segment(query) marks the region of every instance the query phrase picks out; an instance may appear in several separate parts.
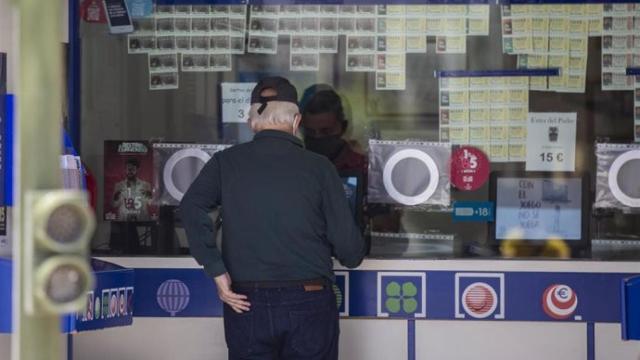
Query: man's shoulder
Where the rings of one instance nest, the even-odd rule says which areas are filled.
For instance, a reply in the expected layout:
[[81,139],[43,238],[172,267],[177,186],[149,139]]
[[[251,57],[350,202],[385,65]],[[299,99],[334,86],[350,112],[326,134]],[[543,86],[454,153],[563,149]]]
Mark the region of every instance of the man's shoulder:
[[214,153],[214,157],[220,157],[231,156],[243,151],[248,148],[249,144],[253,143],[250,141],[248,142],[247,142],[236,144],[231,145],[221,150],[217,151]]
[[[297,159],[296,164],[302,164],[306,167],[314,168],[323,171],[334,169],[334,166],[328,158],[324,156],[305,149],[306,148],[295,146],[291,146],[289,155],[293,158]],[[240,159],[246,159],[255,148],[255,140],[235,145],[215,153],[214,156],[218,161],[225,161]]]

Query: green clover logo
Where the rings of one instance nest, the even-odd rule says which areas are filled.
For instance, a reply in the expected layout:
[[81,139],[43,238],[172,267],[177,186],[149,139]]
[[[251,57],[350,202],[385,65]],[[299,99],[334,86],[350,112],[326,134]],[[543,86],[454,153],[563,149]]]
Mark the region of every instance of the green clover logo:
[[334,294],[336,297],[337,308],[340,309],[344,300],[343,294],[342,293],[339,287],[335,284],[333,284],[332,287]]
[[417,288],[412,282],[406,282],[401,285],[397,282],[393,281],[388,284],[385,290],[387,297],[385,304],[387,310],[391,313],[397,313],[401,310],[408,314],[414,313],[418,307],[418,303],[415,297],[417,294]]

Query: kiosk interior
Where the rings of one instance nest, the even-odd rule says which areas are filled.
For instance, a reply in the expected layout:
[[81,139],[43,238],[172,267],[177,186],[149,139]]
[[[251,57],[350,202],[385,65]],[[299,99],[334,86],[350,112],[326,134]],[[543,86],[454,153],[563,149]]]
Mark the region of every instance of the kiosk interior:
[[[268,2],[157,0],[151,9],[128,0],[134,32],[114,35],[99,17],[76,14],[81,50],[76,59],[83,89],[75,94],[82,111],[72,122],[79,126],[80,155],[98,180],[98,229],[93,242],[93,254],[136,270],[136,300],[133,327],[79,336],[74,346],[78,358],[108,359],[116,348],[120,358],[225,358],[220,307],[213,286],[188,254],[184,234],[172,213],[189,181],[181,175],[200,168],[215,150],[251,139],[246,101],[255,82],[268,74],[288,77],[301,94],[309,87],[326,83],[340,96],[339,111],[344,128],[341,136],[323,136],[327,147],[340,146],[367,165],[343,176],[355,214],[371,244],[370,254],[358,270],[336,268],[343,332],[341,354],[344,359],[460,359],[465,358],[520,359],[637,359],[638,345],[622,342],[620,334],[620,282],[640,270],[640,230],[637,179],[640,174],[640,77],[634,76],[640,66],[640,7],[639,3],[527,1],[495,4],[484,1],[379,1],[375,3]],[[114,203],[114,189],[127,178],[139,185],[126,196],[121,218]],[[468,204],[471,212],[453,212],[457,202]],[[152,349],[139,344],[154,338]]]

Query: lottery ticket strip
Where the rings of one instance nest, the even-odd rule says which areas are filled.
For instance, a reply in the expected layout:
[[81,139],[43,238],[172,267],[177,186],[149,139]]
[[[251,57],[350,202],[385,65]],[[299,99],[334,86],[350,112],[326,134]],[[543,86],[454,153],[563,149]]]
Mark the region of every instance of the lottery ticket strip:
[[135,33],[128,35],[127,45],[129,54],[148,54],[149,88],[155,90],[177,89],[179,85],[179,68],[184,72],[215,72],[232,70],[232,54],[245,54],[246,18],[247,5],[157,5],[153,16],[133,19]]
[[[178,68],[185,72],[231,71],[233,54],[256,53],[277,54],[279,36],[290,36],[290,71],[319,71],[320,53],[338,54],[338,36],[346,36],[346,72],[375,72],[376,90],[404,90],[406,86],[406,54],[427,53],[427,36],[435,36],[436,54],[464,54],[467,36],[487,36],[489,32],[489,4],[472,5],[190,5],[158,5],[151,17],[134,19],[135,32],[128,37],[128,53],[143,53],[149,56],[149,88],[154,89],[174,89],[178,87]],[[517,63],[519,68],[561,68],[561,76],[530,78],[530,90],[582,93],[585,89],[588,37],[602,36],[602,90],[634,90],[634,78],[625,74],[625,68],[640,65],[640,4],[561,4],[505,5],[501,7],[501,20],[503,52],[518,56]],[[248,46],[245,50],[245,36],[248,31]],[[250,9],[249,24],[245,16]]]
[[[185,72],[219,72],[232,70],[232,55],[250,53],[277,54],[279,37],[288,36],[290,50],[289,67],[291,71],[319,71],[321,54],[338,54],[339,36],[345,36],[345,71],[375,73],[376,90],[406,90],[406,55],[427,53],[427,36],[434,36],[436,54],[465,54],[467,36],[489,36],[489,4],[468,5],[157,5],[152,16],[134,19],[135,33],[128,35],[127,45],[129,54],[148,54],[149,88],[153,90],[177,89],[179,85],[179,69]],[[640,66],[640,4],[621,3],[617,4],[523,4],[501,6],[501,25],[503,53],[517,56],[517,66],[521,69],[560,68],[560,76],[532,76],[526,82],[527,90],[538,91],[585,93],[588,38],[600,36],[602,43],[602,90],[635,90],[634,115],[634,138],[640,142],[640,115],[637,77],[625,74],[627,68]],[[476,145],[487,152],[492,161],[524,161],[528,96],[522,88],[524,80],[486,78],[445,80],[450,89],[440,85],[440,139],[454,143]],[[488,98],[499,99],[488,105]]]
[[529,76],[479,76],[477,77],[440,77],[439,84],[439,99],[440,141],[445,142],[450,142],[455,145],[469,144],[478,148],[487,154],[492,162],[521,162],[526,160],[526,139],[527,119],[529,103]]
[[547,77],[531,77],[530,82],[530,90],[581,93],[585,92],[588,42],[588,36],[600,36],[602,32],[602,4],[581,4],[575,5],[556,4],[552,5],[506,5],[501,7],[502,19],[503,53],[519,56],[517,62],[519,68],[560,68],[560,76]]
[[[178,89],[178,68],[186,72],[207,72],[228,71],[232,69],[232,55],[246,53],[277,54],[279,36],[290,36],[290,71],[319,71],[320,54],[337,54],[340,35],[346,38],[346,72],[375,72],[376,90],[404,90],[406,86],[406,54],[427,53],[427,36],[435,36],[437,54],[465,54],[467,36],[489,36],[489,4],[473,5],[222,5],[158,5],[151,17],[134,19],[135,32],[128,36],[127,46],[129,54],[149,54],[149,86],[151,90]],[[248,44],[245,50],[245,37],[248,32]],[[250,12],[248,24],[246,18],[247,7]]]

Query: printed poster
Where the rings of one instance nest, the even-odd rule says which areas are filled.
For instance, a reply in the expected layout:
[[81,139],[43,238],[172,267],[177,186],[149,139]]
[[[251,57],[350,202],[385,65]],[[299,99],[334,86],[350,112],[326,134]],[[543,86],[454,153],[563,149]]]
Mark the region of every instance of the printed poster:
[[548,171],[553,172],[562,171],[575,172],[575,160],[577,113],[529,113],[527,125],[527,129],[526,146],[527,150],[526,161],[526,171]]
[[129,221],[136,222],[157,220],[158,215],[158,207],[152,202],[153,192],[153,153],[150,142],[144,141],[105,141],[104,146],[104,219],[108,221]]

